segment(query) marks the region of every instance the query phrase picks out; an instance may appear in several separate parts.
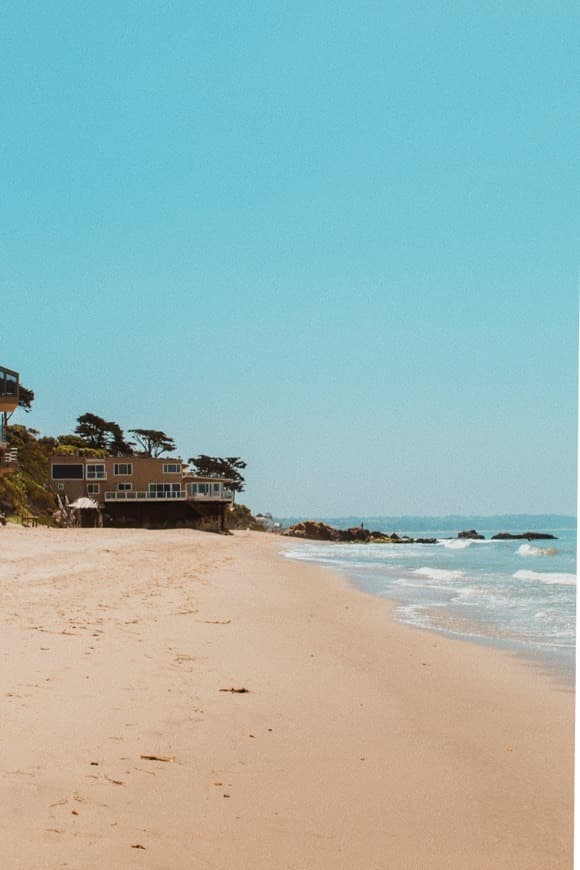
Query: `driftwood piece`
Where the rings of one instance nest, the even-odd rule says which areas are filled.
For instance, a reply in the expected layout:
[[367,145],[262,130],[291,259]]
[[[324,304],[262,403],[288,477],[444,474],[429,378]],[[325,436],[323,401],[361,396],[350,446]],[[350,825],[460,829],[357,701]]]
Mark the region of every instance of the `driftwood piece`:
[[220,692],[239,693],[249,693],[250,690],[246,689],[248,688],[241,687],[243,688],[235,688],[231,687],[233,688],[224,688],[219,690]]
[[175,756],[169,756],[153,755],[141,754],[140,758],[145,760],[158,761],[170,763],[175,761]]

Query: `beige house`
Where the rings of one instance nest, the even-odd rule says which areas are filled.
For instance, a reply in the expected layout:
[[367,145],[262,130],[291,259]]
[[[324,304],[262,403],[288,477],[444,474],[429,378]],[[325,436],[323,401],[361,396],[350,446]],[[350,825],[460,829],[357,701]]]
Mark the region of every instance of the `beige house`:
[[229,489],[230,479],[200,476],[191,472],[180,458],[154,458],[139,456],[113,457],[92,457],[67,455],[53,456],[50,463],[50,485],[55,494],[71,503],[87,497],[95,501],[106,522],[115,525],[164,527],[185,526],[220,531],[225,530],[225,514],[227,505],[233,501],[233,491]]

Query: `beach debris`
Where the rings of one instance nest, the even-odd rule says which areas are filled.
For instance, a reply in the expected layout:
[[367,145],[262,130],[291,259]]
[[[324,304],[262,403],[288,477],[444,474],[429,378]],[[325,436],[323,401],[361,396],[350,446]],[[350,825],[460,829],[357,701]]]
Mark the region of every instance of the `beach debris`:
[[208,619],[206,620],[197,620],[198,622],[208,624],[217,624],[224,625],[229,624],[233,621],[230,619],[214,619],[212,620]]
[[77,810],[73,809],[71,810],[71,814],[78,816],[79,814]]
[[145,760],[158,761],[169,763],[175,762],[175,756],[150,755],[145,754],[141,754],[140,758]]
[[218,691],[222,692],[237,693],[241,694],[244,693],[248,693],[251,691],[244,687],[240,688],[236,688],[232,687],[233,688],[223,688]]
[[147,849],[141,844],[134,844],[130,846],[132,847],[130,848],[143,850]]
[[107,775],[104,775],[104,778],[113,784],[121,786],[125,784],[123,781],[117,780],[112,778]]
[[223,796],[225,798],[229,798],[231,797],[230,794],[228,794],[224,793]]

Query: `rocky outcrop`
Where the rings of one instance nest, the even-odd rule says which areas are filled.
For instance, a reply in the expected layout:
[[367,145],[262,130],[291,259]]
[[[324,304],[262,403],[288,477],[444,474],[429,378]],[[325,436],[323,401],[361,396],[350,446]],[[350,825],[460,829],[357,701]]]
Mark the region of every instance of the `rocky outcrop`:
[[532,532],[525,532],[521,534],[516,534],[503,532],[492,536],[492,540],[520,540],[524,539],[529,541],[532,540],[555,540],[558,538],[550,533]]
[[292,526],[284,531],[282,535],[308,540],[327,541],[343,543],[388,543],[397,544],[420,543],[437,543],[437,538],[422,538],[416,539],[406,536],[400,536],[394,532],[390,534],[376,530],[369,530],[360,526],[352,527],[348,529],[336,529],[322,522],[314,521],[303,521]]
[[557,540],[557,537],[554,535],[549,533],[531,532],[528,531],[523,534],[523,538],[530,540]]
[[283,532],[283,535],[310,540],[329,541],[338,541],[337,530],[326,524],[321,522],[309,521],[304,521],[291,526]]
[[458,539],[484,540],[485,540],[485,536],[479,534],[476,530],[472,529],[473,530],[462,531],[457,534]]

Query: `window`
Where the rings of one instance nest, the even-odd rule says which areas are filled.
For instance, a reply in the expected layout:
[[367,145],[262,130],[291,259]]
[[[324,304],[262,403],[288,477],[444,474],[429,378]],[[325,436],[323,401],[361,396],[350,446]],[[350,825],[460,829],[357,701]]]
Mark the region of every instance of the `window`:
[[52,464],[52,480],[83,480],[83,464]]
[[208,495],[210,491],[210,485],[206,483],[199,483],[195,484],[190,484],[190,490],[192,495]]
[[88,494],[96,494],[100,492],[100,484],[90,483],[88,484],[87,485],[87,490]]
[[133,468],[132,463],[114,463],[114,476],[120,476],[124,475],[129,476],[133,474]]
[[121,482],[123,483],[118,483],[117,487],[118,491],[131,491],[132,489],[132,484],[127,482]]
[[220,484],[218,484],[214,483],[213,485],[212,483],[212,492],[215,494],[219,493],[220,489]]
[[170,474],[177,473],[181,473],[181,463],[164,463],[163,468],[163,473]]
[[181,493],[181,485],[178,483],[148,483],[148,495],[159,498],[166,498],[175,497]]
[[62,491],[65,488],[63,483],[58,483],[57,485],[57,489]]
[[106,469],[105,464],[87,463],[86,470],[86,476],[88,480],[106,480]]

